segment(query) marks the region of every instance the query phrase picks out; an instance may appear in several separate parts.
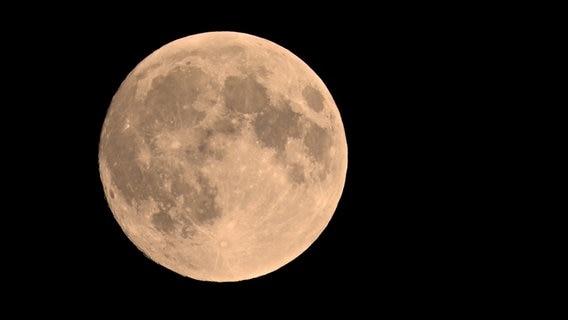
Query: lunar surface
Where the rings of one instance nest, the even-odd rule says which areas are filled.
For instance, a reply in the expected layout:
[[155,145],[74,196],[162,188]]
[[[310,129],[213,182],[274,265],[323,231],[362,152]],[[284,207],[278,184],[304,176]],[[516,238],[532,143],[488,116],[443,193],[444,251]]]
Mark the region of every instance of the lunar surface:
[[343,190],[347,168],[347,144],[340,113],[328,89],[312,69],[290,51],[268,40],[251,35],[233,32],[208,32],[185,37],[166,44],[141,61],[126,78],[112,99],[101,131],[98,160],[102,184],[110,209],[121,228],[136,247],[155,262],[181,275],[203,281],[225,282],[245,280],[265,275],[279,269],[303,253],[322,233],[335,212]]

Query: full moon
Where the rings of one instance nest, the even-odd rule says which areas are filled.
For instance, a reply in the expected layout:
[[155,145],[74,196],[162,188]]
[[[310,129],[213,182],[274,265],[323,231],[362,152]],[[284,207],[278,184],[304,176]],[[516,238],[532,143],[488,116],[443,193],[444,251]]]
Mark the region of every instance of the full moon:
[[181,38],[164,45],[140,62],[127,76],[113,97],[102,127],[98,152],[99,171],[107,202],[117,222],[134,245],[154,262],[181,275],[202,281],[227,282],[251,279],[276,271],[296,258],[312,245],[328,225],[337,207],[343,191],[347,169],[347,142],[340,113],[326,85],[307,64],[288,50],[266,39],[239,32],[207,32]]

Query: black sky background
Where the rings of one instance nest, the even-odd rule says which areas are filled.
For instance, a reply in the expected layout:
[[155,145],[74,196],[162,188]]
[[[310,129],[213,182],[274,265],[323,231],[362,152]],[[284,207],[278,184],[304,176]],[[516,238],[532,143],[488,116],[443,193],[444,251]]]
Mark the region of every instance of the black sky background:
[[[29,200],[33,219],[28,231],[39,239],[35,244],[14,252],[19,257],[14,268],[27,274],[20,278],[27,289],[22,298],[54,295],[85,310],[118,306],[135,308],[201,308],[204,303],[217,300],[220,305],[242,300],[239,311],[253,310],[256,303],[284,312],[303,308],[379,313],[387,309],[412,312],[451,303],[461,303],[460,295],[480,276],[469,268],[473,262],[461,254],[470,244],[453,240],[469,230],[462,216],[456,217],[455,212],[472,211],[476,204],[466,200],[459,182],[474,173],[464,173],[461,159],[468,156],[459,146],[468,138],[454,134],[469,123],[463,112],[475,100],[462,89],[459,75],[474,68],[461,52],[473,50],[459,40],[471,36],[470,28],[457,28],[463,15],[441,20],[422,15],[422,8],[369,8],[354,6],[333,8],[328,13],[295,7],[282,18],[266,14],[238,14],[229,9],[223,11],[171,8],[143,12],[115,12],[106,8],[88,16],[86,7],[68,15],[39,20],[35,32],[6,37],[14,49],[7,52],[26,64],[16,64],[15,94],[26,101],[18,119],[31,118],[37,131],[33,149],[17,142],[13,148],[33,154],[15,162],[38,161],[27,173],[38,196]],[[324,81],[335,100],[344,122],[348,145],[348,170],[344,193],[327,228],[305,253],[279,270],[256,279],[233,283],[209,283],[182,277],[149,260],[127,239],[108,208],[99,176],[97,159],[99,135],[110,100],[128,73],[150,53],[169,42],[188,35],[210,31],[238,31],[260,36],[283,46],[304,60]],[[21,76],[20,66],[31,76]],[[455,103],[465,107],[456,112]],[[96,293],[94,299],[84,297]],[[132,305],[124,301],[138,301]]]

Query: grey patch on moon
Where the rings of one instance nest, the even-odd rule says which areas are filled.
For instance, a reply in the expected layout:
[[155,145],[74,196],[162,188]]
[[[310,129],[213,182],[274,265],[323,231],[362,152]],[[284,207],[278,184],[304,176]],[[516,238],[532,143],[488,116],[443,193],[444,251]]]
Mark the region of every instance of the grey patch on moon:
[[197,177],[197,184],[200,188],[191,188],[184,190],[186,196],[188,200],[185,209],[194,222],[196,220],[200,225],[213,223],[217,219],[222,216],[222,209],[217,205],[216,197],[218,192],[216,187],[212,186],[209,181],[205,176],[198,174]]
[[205,161],[209,161],[213,159],[217,160],[221,160],[224,158],[225,154],[225,150],[216,147],[212,145],[206,141],[202,142],[204,143],[200,143],[197,149],[197,153],[201,155],[202,155],[201,160]]
[[[226,151],[225,149],[215,143],[216,138],[221,134],[210,128],[206,128],[201,130],[200,134],[202,138],[197,146],[197,150],[198,157],[205,161],[208,161],[212,159],[218,160],[222,160],[224,158]],[[225,129],[229,130],[228,125]]]
[[207,85],[210,80],[199,68],[189,67],[184,69],[176,68],[172,70],[165,76],[158,76],[152,82],[151,89],[147,94],[143,110],[140,116],[140,128],[142,132],[162,131],[166,128],[192,127],[204,119],[206,113],[202,111],[198,111],[191,107],[198,98],[200,94],[199,88]]
[[305,182],[305,179],[304,166],[303,166],[299,164],[291,164],[289,169],[288,174],[292,182],[299,185]]
[[175,222],[174,221],[166,212],[162,211],[159,212],[152,215],[152,222],[157,229],[164,232],[169,233],[173,231]]
[[236,119],[232,117],[230,118],[222,118],[212,124],[211,129],[213,131],[217,133],[217,134],[232,135],[237,134],[242,126],[243,122],[244,121]]
[[[209,181],[206,177],[197,172],[195,180],[191,184],[184,180],[181,174],[172,173],[168,175],[163,175],[160,179],[149,186],[148,190],[154,190],[154,198],[167,210],[173,209],[190,220],[201,225],[211,223],[222,215],[222,211],[216,202],[217,190]],[[162,187],[166,181],[169,181],[171,186],[169,191]],[[187,200],[180,204],[178,200],[182,196]]]
[[149,92],[151,95],[147,97],[146,101],[154,99],[154,106],[165,106],[173,104],[176,106],[180,106],[180,104],[192,104],[197,98],[199,94],[199,86],[206,78],[205,73],[199,68],[188,66],[190,67],[174,67],[169,73],[164,76],[158,76],[152,80],[151,88]]
[[318,126],[319,125],[312,124],[307,131],[304,138],[304,143],[307,148],[307,152],[315,159],[319,161],[323,161],[327,160],[328,152],[332,142],[331,138],[326,129]]
[[[163,190],[163,188],[158,192],[154,192],[154,188],[159,188],[162,184],[162,178],[164,175],[164,171],[157,167],[149,170],[145,170],[132,163],[126,162],[122,162],[120,168],[120,172],[118,167],[114,169],[117,174],[114,180],[118,189],[122,191],[123,196],[130,205],[134,204],[134,201],[141,199],[147,199],[154,196],[155,198],[163,200],[170,198],[167,191]],[[120,178],[128,176],[128,179]]]
[[[131,207],[140,200],[154,198],[165,211],[178,206],[177,200],[179,196],[185,196],[187,200],[183,208],[191,218],[199,223],[208,223],[221,216],[221,211],[215,201],[217,190],[213,187],[205,176],[196,173],[196,179],[190,184],[185,180],[180,167],[168,165],[160,159],[154,160],[147,169],[140,167],[133,161],[116,161],[122,159],[132,159],[136,157],[137,147],[128,148],[119,143],[110,145],[108,150],[109,163],[115,162],[111,171],[112,178],[117,189],[121,191],[124,198]],[[170,231],[169,225],[165,224],[165,216],[159,216],[161,220],[153,220],[161,223],[160,231]],[[163,188],[167,184],[170,188]]]
[[317,112],[318,112],[322,111],[324,107],[323,100],[324,98],[320,91],[319,91],[311,86],[307,85],[302,91],[302,94],[308,105],[311,109]]
[[133,205],[133,199],[135,199],[139,193],[138,187],[144,182],[144,176],[140,167],[132,163],[136,153],[134,145],[123,144],[117,143],[121,140],[117,140],[114,144],[109,145],[106,152],[108,152],[107,160],[111,167],[110,172],[112,181],[114,181],[117,189],[121,191],[126,201],[129,205]]
[[251,76],[244,78],[234,76],[230,76],[226,78],[223,91],[225,99],[226,108],[247,114],[258,112],[267,107],[269,102],[266,89]]
[[220,111],[218,118],[208,125],[196,127],[192,132],[195,137],[196,144],[193,146],[189,146],[183,150],[183,158],[196,167],[200,167],[209,161],[213,160],[217,160],[221,161],[225,156],[226,152],[226,146],[220,145],[216,143],[219,137],[223,137],[236,136],[240,134],[248,121],[242,114],[236,111],[223,108]]
[[184,158],[193,165],[198,166],[202,165],[208,161],[212,159],[222,159],[223,155],[222,150],[215,149],[210,146],[207,141],[203,141],[195,148],[188,148],[184,150]]
[[[215,138],[221,135],[232,135],[238,131],[239,125],[237,124],[227,123],[231,121],[219,120],[211,125],[211,127],[205,128],[198,128],[191,133],[195,136],[196,145],[188,145],[187,147],[180,151],[180,160],[185,161],[195,167],[200,167],[204,164],[213,159],[218,160],[222,160],[226,154],[226,150],[220,146],[215,144]],[[219,128],[219,131],[218,131],[214,128]]]
[[307,153],[314,159],[319,163],[323,163],[323,171],[320,172],[320,178],[324,178],[325,176],[329,174],[333,160],[331,156],[329,151],[332,146],[333,141],[329,131],[315,124],[311,124],[304,137],[304,141],[303,142],[307,149]]
[[299,137],[301,132],[299,127],[300,115],[287,106],[283,108],[268,108],[257,115],[253,121],[254,130],[258,138],[265,147],[271,148],[275,148],[280,156],[284,153],[288,138]]

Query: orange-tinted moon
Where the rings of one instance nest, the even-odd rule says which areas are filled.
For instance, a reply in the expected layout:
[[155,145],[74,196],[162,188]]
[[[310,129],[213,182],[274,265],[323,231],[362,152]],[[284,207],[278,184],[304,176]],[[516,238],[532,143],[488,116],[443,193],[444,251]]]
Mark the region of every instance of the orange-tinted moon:
[[179,274],[199,280],[220,282],[250,279],[273,272],[296,258],[312,244],[327,226],[335,211],[343,190],[347,168],[347,144],[340,113],[328,89],[312,69],[288,50],[270,41],[252,35],[233,32],[210,32],[185,37],[166,44],[139,63],[123,82],[113,98],[102,128],[99,149],[99,169],[107,201],[119,225],[134,245],[153,261]]

